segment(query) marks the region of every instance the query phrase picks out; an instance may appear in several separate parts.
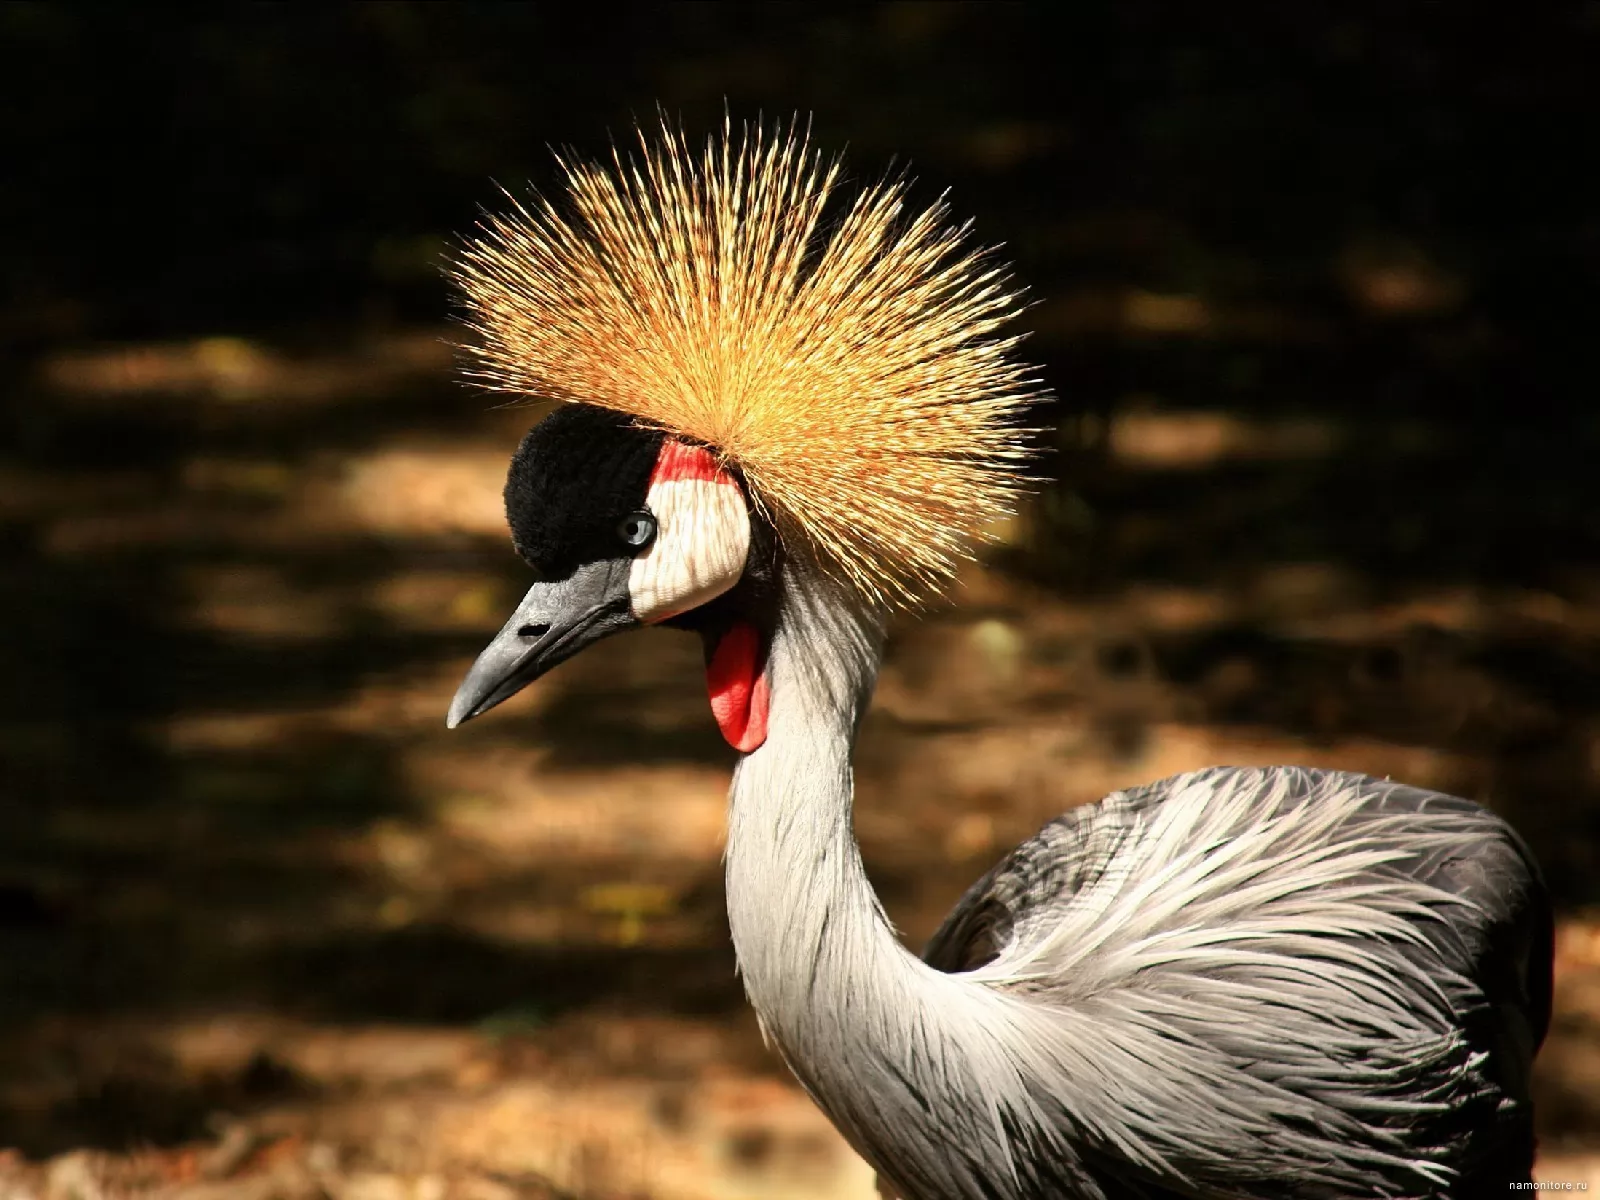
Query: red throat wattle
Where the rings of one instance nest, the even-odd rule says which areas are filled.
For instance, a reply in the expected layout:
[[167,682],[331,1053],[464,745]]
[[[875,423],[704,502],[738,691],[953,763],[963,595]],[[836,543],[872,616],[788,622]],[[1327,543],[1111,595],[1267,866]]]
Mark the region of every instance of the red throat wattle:
[[763,669],[761,639],[756,627],[744,621],[733,625],[718,642],[707,666],[707,682],[712,712],[725,739],[733,748],[743,753],[751,753],[766,741],[769,700],[769,685]]

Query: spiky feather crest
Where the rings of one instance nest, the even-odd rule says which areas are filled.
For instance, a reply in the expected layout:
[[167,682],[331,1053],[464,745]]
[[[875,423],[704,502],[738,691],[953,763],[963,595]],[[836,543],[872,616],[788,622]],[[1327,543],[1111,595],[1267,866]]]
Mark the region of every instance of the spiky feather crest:
[[951,223],[943,202],[908,217],[905,179],[886,180],[842,199],[841,161],[824,159],[797,123],[775,131],[727,126],[698,152],[665,120],[654,142],[640,128],[637,156],[615,149],[607,165],[556,155],[566,186],[565,204],[538,195],[484,221],[452,265],[478,343],[469,348],[475,377],[493,389],[532,397],[602,406],[707,445],[738,470],[793,552],[802,543],[829,573],[845,577],[871,602],[902,607],[935,594],[985,527],[1010,510],[1024,482],[1025,437],[1017,417],[1041,394],[1031,369],[1010,355],[1018,338],[998,333],[1020,306],[1006,273]]

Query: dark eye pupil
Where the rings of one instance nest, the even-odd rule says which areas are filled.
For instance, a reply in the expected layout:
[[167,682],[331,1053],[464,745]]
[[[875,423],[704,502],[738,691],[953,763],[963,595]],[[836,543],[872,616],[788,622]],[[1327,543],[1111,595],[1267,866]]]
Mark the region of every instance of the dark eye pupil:
[[652,515],[646,512],[638,512],[627,515],[619,524],[618,533],[622,541],[629,546],[635,548],[643,547],[652,539],[656,531],[656,524]]

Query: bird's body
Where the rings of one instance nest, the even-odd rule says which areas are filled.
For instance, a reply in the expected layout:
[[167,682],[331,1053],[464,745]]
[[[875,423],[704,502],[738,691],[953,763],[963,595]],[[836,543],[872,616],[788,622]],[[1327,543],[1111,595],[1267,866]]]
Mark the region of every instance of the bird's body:
[[493,384],[569,401],[531,431],[514,458],[505,498],[515,544],[540,577],[457,692],[451,725],[487,710],[592,641],[643,623],[667,623],[702,635],[714,715],[739,758],[730,798],[727,877],[729,921],[745,986],[767,1034],[818,1104],[903,1200],[1112,1200],[1489,1196],[1530,1179],[1533,1144],[1528,1072],[1549,1018],[1550,908],[1527,849],[1501,820],[1470,802],[1366,777],[1305,769],[1216,769],[1118,793],[1052,822],[970,890],[918,960],[900,944],[866,876],[853,832],[851,750],[875,680],[887,612],[947,579],[960,548],[1017,489],[1018,415],[1035,398],[995,330],[1014,300],[930,213],[904,222],[894,186],[868,191],[830,228],[820,220],[837,172],[822,172],[802,142],[714,141],[698,159],[671,133],[638,164],[569,170],[572,216],[545,202],[493,223],[458,272],[483,341],[476,353]]
[[[1140,931],[1134,921],[1116,923],[1113,937],[1144,940],[1123,973],[1123,984],[1166,954],[1175,981],[1210,1006],[1212,1019],[1240,1027],[1238,1057],[1264,1062],[1293,1042],[1324,1056],[1323,1077],[1360,1082],[1360,1064],[1328,1041],[1328,1027],[1414,1023],[1421,1038],[1461,1035],[1463,1046],[1494,1061],[1495,1121],[1481,1120],[1482,1110],[1456,1109],[1439,1142],[1470,1144],[1472,1161],[1525,1157],[1529,1149],[1528,1075],[1548,1025],[1551,935],[1548,906],[1526,845],[1500,818],[1471,801],[1368,776],[1309,768],[1209,768],[1120,792],[1056,818],[972,887],[931,940],[925,956],[939,970],[1066,976],[1061,950],[1080,955],[1089,938],[1070,948],[1071,925],[1097,921],[1108,903],[1173,868],[1210,872],[1207,889],[1161,889],[1169,904]],[[1268,996],[1237,994],[1229,975],[1248,962],[1240,952],[1274,955],[1302,986]],[[1348,959],[1348,1002],[1324,1007],[1328,995],[1306,987],[1325,965]],[[1168,940],[1213,951],[1190,964],[1171,952]],[[1284,907],[1310,916],[1306,929],[1288,936],[1295,923]],[[1296,1014],[1314,1019],[1317,1030],[1290,1028]],[[1087,982],[1078,978],[1062,998],[1084,994]],[[1379,983],[1379,991],[1362,996],[1361,978]],[[1331,939],[1321,952],[1298,938]],[[1395,1011],[1374,1011],[1373,998]]]
[[897,941],[867,881],[851,830],[850,745],[878,663],[875,630],[825,580],[792,581],[771,657],[771,720],[766,744],[741,762],[733,784],[728,853],[729,918],[746,986],[770,1038],[832,1120],[905,1198],[1474,1196],[1530,1179],[1533,1145],[1527,1076],[1549,1012],[1549,913],[1525,847],[1501,820],[1471,802],[1356,775],[1297,769],[1215,769],[1137,788],[1069,812],[1013,852],[961,900],[917,962]]
[[[1530,1178],[1534,1149],[1529,1074],[1549,1018],[1549,916],[1526,847],[1500,819],[1469,801],[1357,774],[1282,767],[1208,769],[1120,792],[1055,820],[970,891],[928,945],[928,963],[1029,994],[1031,980],[1049,980],[1035,996],[1063,1012],[1114,1005],[1151,1021],[1169,1085],[1154,1095],[1139,1085],[1103,1095],[1100,1124],[1123,1135],[1145,1116],[1151,1157],[1106,1146],[1083,1156],[1084,1195],[1161,1194],[1164,1172],[1250,1196],[1363,1195],[1382,1179],[1394,1194],[1496,1195]],[[1108,971],[1109,947],[1091,957],[1094,979],[1077,970],[1106,911],[1174,869],[1209,874],[1205,893],[1162,889],[1166,907],[1107,924],[1124,964]],[[1127,1046],[1118,1046],[1108,1067],[1137,1084]]]

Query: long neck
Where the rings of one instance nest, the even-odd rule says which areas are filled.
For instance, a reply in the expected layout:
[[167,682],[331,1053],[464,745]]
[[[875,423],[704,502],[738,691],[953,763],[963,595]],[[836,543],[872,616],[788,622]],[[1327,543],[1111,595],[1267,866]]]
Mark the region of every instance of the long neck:
[[[727,861],[727,891],[731,930],[745,987],[766,1031],[802,1083],[856,1147],[909,1195],[934,1194],[914,1182],[947,1148],[918,1143],[940,1126],[973,1120],[969,1105],[999,1081],[973,1060],[986,1055],[973,1031],[992,1024],[994,995],[979,985],[934,971],[910,954],[897,939],[865,874],[853,832],[851,752],[857,724],[870,695],[881,653],[881,627],[816,575],[791,571],[768,664],[771,697],[767,740],[740,763],[732,786]],[[985,1113],[963,1136],[970,1155],[973,1138],[988,1142],[1005,1162],[998,1131]]]
[[823,579],[791,569],[768,662],[770,701],[767,739],[761,747],[741,760],[732,783],[726,877],[731,931],[747,991],[767,1030],[791,1054],[801,1054],[840,989],[865,982],[876,986],[903,973],[914,963],[895,937],[865,873],[852,828],[853,777],[850,761],[856,728],[871,693],[881,655],[882,631],[871,617],[846,604]]

